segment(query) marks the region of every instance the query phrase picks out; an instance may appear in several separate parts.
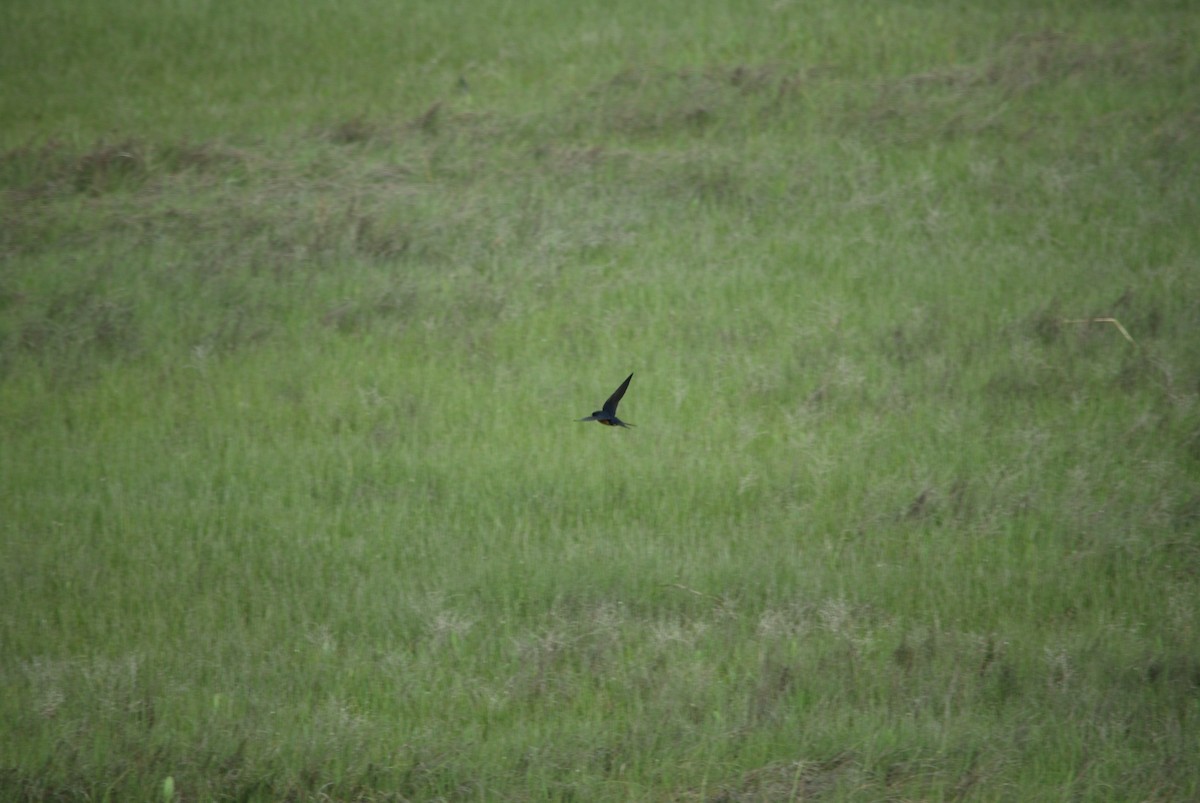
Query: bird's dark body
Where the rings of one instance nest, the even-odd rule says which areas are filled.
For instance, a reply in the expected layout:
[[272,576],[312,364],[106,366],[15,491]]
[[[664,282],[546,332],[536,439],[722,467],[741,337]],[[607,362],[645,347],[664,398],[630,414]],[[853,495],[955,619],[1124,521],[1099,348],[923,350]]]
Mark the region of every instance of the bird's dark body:
[[606,426],[630,427],[634,425],[621,421],[616,414],[617,407],[627,388],[633,375],[632,372],[604,404],[601,410],[595,411],[589,416],[579,421],[594,421]]

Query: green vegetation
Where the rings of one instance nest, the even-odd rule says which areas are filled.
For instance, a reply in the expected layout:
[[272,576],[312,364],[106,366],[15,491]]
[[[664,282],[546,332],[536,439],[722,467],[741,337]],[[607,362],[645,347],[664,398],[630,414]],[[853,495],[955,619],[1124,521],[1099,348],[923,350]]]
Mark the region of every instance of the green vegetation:
[[[1200,795],[1200,66],[1200,13],[1181,3],[834,3],[332,3],[19,2],[0,7],[0,588],[0,798],[7,800],[1196,800]],[[634,370],[621,411],[632,431],[576,423]]]

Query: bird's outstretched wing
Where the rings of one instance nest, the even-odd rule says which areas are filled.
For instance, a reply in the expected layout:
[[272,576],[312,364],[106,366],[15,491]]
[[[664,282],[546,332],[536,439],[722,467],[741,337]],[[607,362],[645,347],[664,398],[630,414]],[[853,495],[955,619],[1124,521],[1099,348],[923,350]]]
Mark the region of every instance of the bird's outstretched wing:
[[602,406],[603,411],[610,414],[615,415],[619,403],[627,389],[633,374],[632,372]]

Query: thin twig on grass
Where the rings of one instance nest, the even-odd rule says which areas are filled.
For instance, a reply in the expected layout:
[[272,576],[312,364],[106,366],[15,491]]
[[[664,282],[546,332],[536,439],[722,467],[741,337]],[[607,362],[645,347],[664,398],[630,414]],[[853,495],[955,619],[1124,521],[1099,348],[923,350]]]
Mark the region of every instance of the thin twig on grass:
[[1107,323],[1113,324],[1130,343],[1137,345],[1134,340],[1120,322],[1116,318],[1110,317],[1094,317],[1096,318],[1072,319],[1064,319],[1061,323],[1068,324]]
[[699,597],[715,601],[722,606],[728,605],[726,599],[720,596],[702,592],[679,583],[666,583],[665,586],[681,590]]

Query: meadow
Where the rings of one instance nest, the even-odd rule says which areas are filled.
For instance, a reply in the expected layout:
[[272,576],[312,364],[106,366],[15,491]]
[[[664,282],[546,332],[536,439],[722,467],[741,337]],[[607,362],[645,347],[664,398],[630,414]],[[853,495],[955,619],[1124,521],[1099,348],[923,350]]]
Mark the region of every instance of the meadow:
[[[16,0],[0,6],[0,792],[3,800],[356,801],[1200,800],[1200,39],[1200,12],[1181,2],[669,2],[284,3]],[[632,371],[619,430],[580,422]]]

